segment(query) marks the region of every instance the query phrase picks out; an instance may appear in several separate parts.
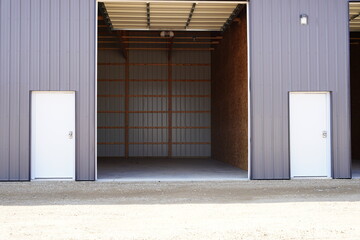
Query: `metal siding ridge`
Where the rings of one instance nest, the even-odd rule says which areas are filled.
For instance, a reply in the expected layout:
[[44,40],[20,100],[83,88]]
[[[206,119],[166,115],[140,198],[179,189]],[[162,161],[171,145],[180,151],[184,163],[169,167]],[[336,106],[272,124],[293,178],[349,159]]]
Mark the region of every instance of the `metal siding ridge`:
[[10,25],[10,11],[8,10],[10,6],[10,1],[6,1],[0,0],[0,67],[0,110],[2,114],[0,114],[0,180],[9,180],[10,155],[9,148],[9,144],[10,130],[9,132],[10,118],[9,112],[10,110],[10,92],[9,94],[10,80],[9,74],[10,68],[10,63],[9,59],[10,55]]
[[10,58],[10,100],[10,123],[9,127],[10,131],[10,135],[9,139],[10,145],[9,149],[10,151],[10,180],[19,180],[19,169],[20,167],[19,162],[20,158],[19,153],[19,129],[20,121],[19,108],[20,108],[19,104],[20,72],[20,18],[21,14],[20,9],[20,0],[15,0],[11,2],[10,10],[11,14],[10,18],[11,22],[11,26],[10,36],[11,40],[10,47],[11,51]]
[[19,138],[19,180],[28,180],[30,177],[30,147],[29,143],[30,135],[30,106],[29,102],[30,96],[29,85],[30,79],[29,80],[30,70],[30,55],[31,23],[30,17],[31,17],[31,5],[30,1],[21,2],[21,19],[20,21],[21,25],[20,30],[21,34],[20,41],[20,56],[21,54],[20,65],[21,70],[20,73],[20,92],[19,90],[20,98],[20,106],[19,111],[20,115]]

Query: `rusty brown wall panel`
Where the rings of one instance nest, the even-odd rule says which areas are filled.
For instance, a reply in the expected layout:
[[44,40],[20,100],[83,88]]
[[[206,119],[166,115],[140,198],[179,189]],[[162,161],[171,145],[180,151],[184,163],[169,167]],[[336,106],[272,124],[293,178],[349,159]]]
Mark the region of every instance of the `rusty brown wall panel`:
[[71,90],[76,91],[76,129],[77,133],[76,150],[76,180],[93,180],[95,171],[94,147],[95,131],[95,43],[96,3],[92,0],[81,0],[77,1],[61,0],[42,1],[38,0],[25,1],[17,0],[0,0],[0,112],[0,180],[30,180],[30,91],[35,90]]
[[211,85],[212,89],[211,115],[212,133],[212,157],[216,159],[229,163],[245,170],[248,170],[248,74],[247,61],[248,57],[247,52],[247,31],[246,8],[241,13],[240,18],[240,22],[232,24],[230,28],[225,32],[224,37],[220,44],[212,54],[212,81]]
[[[347,0],[251,0],[250,5],[250,15],[251,97],[251,179],[286,179],[290,178],[288,106],[288,91],[331,91],[332,101],[332,152],[333,170],[332,177],[337,178],[351,178],[350,167],[350,112],[349,89],[349,71],[348,4]],[[307,14],[309,18],[309,25],[300,25],[300,14]]]

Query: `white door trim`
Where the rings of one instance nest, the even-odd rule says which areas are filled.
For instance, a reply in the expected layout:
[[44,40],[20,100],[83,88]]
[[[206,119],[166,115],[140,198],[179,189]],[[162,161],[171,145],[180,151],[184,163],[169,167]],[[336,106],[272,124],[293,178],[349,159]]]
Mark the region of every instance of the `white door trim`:
[[[292,171],[292,164],[293,164],[291,156],[291,138],[292,140],[291,133],[291,95],[300,94],[325,94],[326,100],[326,129],[327,133],[326,150],[326,176],[319,176],[317,177],[326,178],[331,178],[332,176],[332,159],[331,155],[332,151],[331,146],[332,141],[331,122],[331,93],[326,91],[310,92],[303,92],[299,91],[301,92],[289,92],[289,146],[290,168],[290,174],[291,178],[299,178],[298,176],[294,176],[293,172]],[[312,176],[308,176],[307,178],[312,178]]]
[[[246,5],[246,14],[247,20],[246,18],[247,30],[247,76],[248,90],[247,88],[248,94],[248,103],[247,108],[248,106],[248,155],[247,159],[248,163],[248,171],[247,169],[248,175],[247,180],[251,180],[251,170],[252,166],[251,157],[251,112],[251,60],[250,48],[251,44],[250,33],[250,4],[249,0],[241,1],[237,3]],[[98,125],[97,120],[97,105],[98,103],[97,98],[97,94],[98,90],[97,85],[98,77],[97,79],[98,63],[98,43],[97,45],[98,39],[98,23],[97,19],[98,13],[98,2],[118,2],[129,1],[127,0],[96,0],[95,5],[96,3],[95,24],[95,69],[95,129],[95,181],[98,180],[98,160],[97,145],[98,147],[97,138],[97,129]],[[132,2],[148,2],[143,0],[132,0]],[[165,0],[152,0],[152,2],[166,2]],[[201,2],[216,3],[215,1],[203,1]],[[226,1],[218,1],[218,3],[227,3]],[[168,2],[179,2],[173,0]],[[235,3],[233,2],[228,0],[228,3]],[[184,2],[189,2],[185,0]]]

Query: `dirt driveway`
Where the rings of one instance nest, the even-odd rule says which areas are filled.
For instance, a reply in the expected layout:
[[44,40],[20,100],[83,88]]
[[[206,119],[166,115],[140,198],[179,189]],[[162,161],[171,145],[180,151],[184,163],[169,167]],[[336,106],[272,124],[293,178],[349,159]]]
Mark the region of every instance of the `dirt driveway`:
[[97,239],[129,239],[133,240],[142,239],[207,239],[273,239],[347,239],[355,240],[360,239],[360,180],[296,180],[292,181],[250,181],[228,182],[176,182],[132,183],[110,182],[44,182],[0,183],[0,239],[32,239],[36,240],[49,239]]

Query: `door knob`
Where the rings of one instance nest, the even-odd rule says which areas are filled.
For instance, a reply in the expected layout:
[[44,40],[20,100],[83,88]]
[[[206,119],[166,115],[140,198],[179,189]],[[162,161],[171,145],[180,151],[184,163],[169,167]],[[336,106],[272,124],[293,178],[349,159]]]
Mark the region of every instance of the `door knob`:
[[69,131],[68,136],[69,139],[72,139],[73,137],[73,131]]
[[322,137],[325,138],[327,138],[327,131],[323,131],[322,133]]

